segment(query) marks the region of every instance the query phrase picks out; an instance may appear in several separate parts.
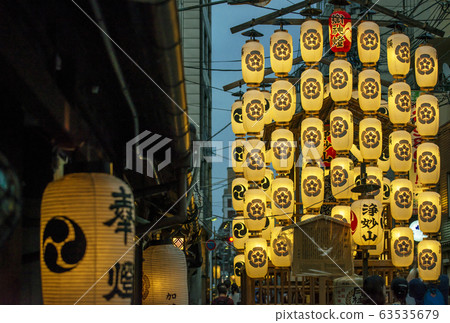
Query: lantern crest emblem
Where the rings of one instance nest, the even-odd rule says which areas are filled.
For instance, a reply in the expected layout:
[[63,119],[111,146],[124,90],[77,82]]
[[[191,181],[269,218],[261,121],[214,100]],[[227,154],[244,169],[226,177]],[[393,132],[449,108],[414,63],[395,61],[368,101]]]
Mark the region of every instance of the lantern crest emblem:
[[257,71],[261,71],[263,69],[263,65],[264,59],[260,51],[254,50],[252,51],[246,56],[245,61],[246,64],[248,69],[253,72]]
[[409,44],[406,42],[401,42],[395,49],[395,53],[398,60],[403,63],[409,63],[410,61],[410,51]]
[[433,155],[432,152],[427,151],[419,155],[419,159],[418,162],[420,170],[425,173],[430,173],[436,170],[437,166],[437,160],[436,156]]
[[378,147],[380,143],[380,136],[381,138],[379,131],[374,127],[368,127],[361,133],[362,143],[364,147],[369,149]]
[[258,199],[253,199],[247,206],[247,212],[250,219],[255,220],[260,220],[264,218],[265,214],[265,204],[262,200]]
[[345,169],[341,166],[334,166],[332,170],[332,175],[331,180],[332,178],[331,184],[335,187],[339,187],[343,186],[347,183],[348,179],[348,173],[346,169]]
[[287,60],[290,58],[291,54],[291,46],[287,40],[283,39],[279,39],[278,41],[274,43],[272,50],[273,50],[274,57],[278,60]]
[[319,48],[322,40],[321,41],[321,36],[319,32],[317,30],[313,29],[308,29],[303,35],[302,42],[303,40],[303,45],[306,49],[311,50],[315,50]]
[[347,72],[345,71],[341,68],[336,68],[332,71],[330,79],[332,81],[330,82],[333,89],[342,89],[346,87],[348,83],[349,78]]
[[236,146],[233,151],[233,156],[234,160],[238,162],[242,162],[243,160],[244,151],[244,147],[242,146]]
[[436,111],[434,107],[430,104],[425,102],[419,106],[417,113],[417,121],[422,124],[430,124],[434,122],[435,120],[436,115]]
[[410,208],[412,204],[412,192],[406,187],[401,187],[400,189],[396,191],[394,196],[395,204],[400,208]]
[[279,138],[273,145],[272,150],[275,158],[280,159],[287,159],[291,156],[292,152],[292,143],[285,138]]
[[240,123],[241,124],[243,123],[242,114],[242,108],[236,108],[233,112],[233,118],[236,123]]
[[423,54],[417,58],[416,63],[417,72],[422,75],[428,75],[434,72],[435,66],[435,61],[433,57],[432,57],[428,54]]
[[273,251],[277,256],[284,257],[289,255],[289,245],[287,240],[284,236],[280,236],[282,237],[275,238],[272,243],[273,243]]
[[421,269],[426,270],[432,270],[437,264],[437,256],[435,252],[434,252],[430,249],[424,249],[420,252],[419,257],[419,265]]
[[409,112],[411,108],[411,104],[410,93],[407,91],[402,91],[402,92],[398,94],[395,98],[395,104],[397,109],[402,112]]
[[331,123],[331,136],[334,138],[341,138],[345,136],[347,134],[348,130],[348,125],[347,121],[343,118],[339,116],[335,116],[337,117],[334,117]]
[[[380,186],[380,188],[382,187],[381,184],[380,179],[376,177],[378,176],[372,175],[368,175],[367,178],[367,184],[371,184]],[[377,195],[380,193],[380,189],[378,189],[370,193],[376,196]]]
[[264,156],[260,149],[252,149],[247,155],[246,157],[247,165],[251,170],[259,170],[263,169],[265,165],[265,161]]
[[244,195],[246,191],[246,190],[245,186],[241,184],[234,186],[232,190],[233,191],[233,195],[234,199],[238,200],[242,200],[244,199]]
[[277,207],[283,209],[283,208],[287,208],[291,205],[292,201],[292,194],[288,189],[288,188],[283,187],[279,187],[273,194],[273,199],[276,206]]
[[379,85],[377,81],[376,83],[376,80],[372,78],[366,78],[361,84],[361,94],[364,98],[369,99],[374,99],[378,96],[379,92]]
[[262,267],[264,267],[267,261],[267,255],[266,250],[265,250],[261,247],[254,247],[253,249],[249,251],[248,255],[248,259],[251,266],[255,268]]
[[236,223],[235,224],[233,227],[233,235],[237,238],[239,239],[245,237],[247,233],[247,228],[244,223],[240,222]]
[[289,110],[292,103],[292,101],[291,94],[286,90],[280,89],[273,97],[273,105],[276,110],[281,111],[285,111]]
[[245,266],[245,263],[241,261],[240,262],[236,262],[234,265],[234,271],[236,276],[241,277],[243,270]]
[[431,222],[435,220],[437,216],[438,211],[436,205],[429,201],[426,201],[419,205],[419,217],[422,222]]
[[313,175],[309,175],[303,182],[303,190],[306,195],[310,197],[315,197],[319,195],[322,188],[322,183],[317,176]]
[[402,257],[406,257],[410,256],[413,250],[413,244],[409,237],[405,236],[401,236],[395,241],[394,245],[394,249],[397,256]]
[[246,109],[246,113],[248,118],[252,121],[259,121],[263,119],[264,113],[264,107],[261,101],[259,100],[253,100],[247,104]]
[[317,128],[317,127],[312,126],[305,129],[307,130],[303,132],[303,139],[302,137],[305,146],[309,148],[315,148],[319,146],[322,139],[322,136],[320,132]]
[[411,145],[409,141],[407,140],[400,140],[399,142],[395,144],[394,149],[394,153],[396,158],[401,161],[409,161],[411,158]]
[[262,191],[267,191],[270,187],[270,180],[266,175],[261,182],[261,188],[264,190]]
[[319,81],[314,78],[308,78],[303,84],[302,88],[303,96],[307,99],[315,99],[319,97],[321,89],[321,85],[320,85]]
[[368,29],[367,28],[360,36],[360,43],[362,48],[366,50],[376,50],[378,47],[378,35],[374,30]]

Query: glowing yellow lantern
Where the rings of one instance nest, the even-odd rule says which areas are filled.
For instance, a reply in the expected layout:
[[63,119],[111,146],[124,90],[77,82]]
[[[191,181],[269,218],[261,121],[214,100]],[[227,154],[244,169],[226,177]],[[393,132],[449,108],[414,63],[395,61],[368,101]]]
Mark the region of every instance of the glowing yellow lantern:
[[259,182],[263,180],[265,175],[265,147],[264,142],[257,139],[248,139],[244,144],[244,162],[243,166],[244,170],[244,176],[250,183],[255,182]]
[[392,181],[391,186],[392,195],[390,200],[390,204],[391,212],[393,218],[398,221],[406,221],[410,219],[412,215],[413,209],[413,186],[411,181],[407,179],[396,179]]
[[388,91],[388,102],[389,118],[393,124],[406,124],[410,121],[411,117],[411,96],[410,98],[411,91],[410,87],[407,83],[403,82],[397,82],[390,85]]
[[134,270],[135,211],[133,194],[126,183],[111,175],[100,173],[77,173],[67,175],[48,184],[42,197],[40,228],[40,264],[43,299],[44,304],[131,304],[133,292]]
[[250,237],[246,243],[245,248],[245,268],[247,276],[251,278],[264,278],[267,273],[268,269],[268,257],[267,242],[265,239],[261,238]]
[[362,110],[366,112],[376,112],[380,108],[381,102],[381,89],[380,74],[374,70],[368,69],[360,72],[358,76],[358,92],[359,104]]
[[232,129],[233,133],[237,136],[245,136],[246,132],[244,128],[243,121],[243,114],[242,116],[243,111],[242,107],[243,105],[243,101],[241,100],[237,100],[233,103],[232,108],[232,119],[231,117]]
[[[162,245],[154,245],[149,247],[143,251],[142,276],[142,305],[189,305],[189,300],[187,276],[187,265],[184,252],[170,244],[164,244]],[[121,275],[118,281],[123,280]],[[177,270],[168,270],[168,268],[175,269]]]
[[438,100],[435,96],[428,94],[422,94],[416,101],[416,120],[417,130],[422,137],[436,136],[438,132],[439,128],[439,113]]
[[418,85],[421,89],[433,89],[437,83],[438,79],[438,60],[437,53],[436,49],[428,45],[424,45],[417,48],[415,52],[415,75],[416,81]]
[[394,266],[399,267],[409,267],[413,263],[414,257],[414,244],[413,231],[408,227],[397,227],[391,230],[391,252],[392,262]]
[[[356,166],[355,168],[354,166],[354,185],[357,186],[361,184],[361,170],[360,166]],[[352,199],[354,200],[358,200],[360,194],[358,193],[352,193]]]
[[302,222],[306,221],[307,220],[311,219],[319,215],[320,214],[306,214],[302,216],[300,220]]
[[439,232],[441,225],[441,207],[440,194],[435,192],[428,191],[418,193],[418,212],[419,226],[421,231],[425,233],[435,233]]
[[441,245],[438,241],[432,240],[424,240],[419,243],[417,248],[418,260],[418,269],[419,277],[424,281],[437,281],[441,273],[441,268],[442,254]]
[[296,98],[295,87],[289,81],[282,79],[278,79],[272,84],[271,91],[271,101],[272,117],[275,122],[282,123],[290,122],[295,112],[296,104]]
[[293,183],[289,178],[281,177],[277,177],[272,183],[272,213],[277,219],[284,220],[288,220],[292,215],[294,211],[295,203]]
[[[384,251],[384,247],[385,241],[384,237],[382,238],[378,244],[377,244],[375,249],[372,249],[368,250],[369,255],[372,256],[380,256]],[[384,235],[384,231],[383,234]]]
[[370,245],[375,247],[383,238],[382,217],[381,219],[382,211],[382,205],[378,200],[372,199],[361,199],[363,200],[358,200],[352,203],[351,210],[351,227],[353,240],[357,245],[364,246]]
[[333,196],[337,199],[350,199],[353,193],[351,191],[354,185],[354,166],[352,160],[349,158],[338,157],[331,160],[330,171],[330,176],[331,188]]
[[264,69],[265,65],[264,58],[264,48],[262,44],[257,40],[247,40],[242,48],[241,63],[242,73],[244,82],[249,86],[257,87],[263,81],[264,77]]
[[330,124],[331,142],[334,150],[339,151],[349,151],[353,144],[354,135],[353,124],[353,114],[349,110],[345,109],[337,109],[332,111],[330,115]]
[[320,111],[323,105],[324,94],[323,83],[323,76],[321,72],[313,68],[309,68],[301,74],[300,87],[301,101],[302,107],[305,111],[312,112],[316,112]]
[[331,216],[346,223],[350,223],[351,219],[351,208],[350,206],[340,205],[336,205],[338,206],[334,206],[331,211]]
[[409,37],[404,34],[400,33],[393,33],[387,40],[387,57],[389,73],[393,75],[395,79],[396,78],[405,78],[409,71],[410,67],[410,42]]
[[272,117],[271,100],[271,95],[270,91],[264,90],[260,91],[263,93],[265,101],[265,103],[264,108],[265,106],[264,123],[265,125],[270,124],[272,121]]
[[383,200],[383,174],[381,170],[377,167],[373,166],[370,166],[366,168],[367,176],[367,184],[372,184],[377,185],[381,188],[369,193],[374,196],[374,198],[380,202],[384,201]]
[[282,231],[282,227],[275,227],[272,231],[271,237],[270,250],[270,259],[272,263],[275,267],[290,267],[292,262],[293,254],[293,237],[288,232],[289,230]]
[[384,173],[388,172],[390,167],[390,160],[387,153],[385,151],[384,154],[383,152],[377,162],[377,165],[383,172]]
[[303,61],[310,65],[314,65],[318,63],[322,57],[323,51],[323,31],[322,24],[315,20],[307,20],[301,25],[300,38],[300,42],[301,54]]
[[432,184],[437,184],[439,180],[440,174],[440,155],[439,148],[436,144],[427,142],[419,145],[417,149],[417,168],[418,178],[419,182],[423,185]]
[[245,245],[245,243],[248,239],[249,235],[249,233],[243,216],[239,216],[234,218],[232,222],[232,226],[233,244],[235,248],[239,250],[244,249]]
[[264,128],[264,124],[265,100],[264,95],[259,89],[255,88],[250,88],[243,96],[243,110],[242,115],[244,130],[250,135],[257,136]]
[[232,142],[231,151],[231,159],[233,170],[234,172],[239,174],[243,173],[244,151],[244,144],[245,140],[241,139],[236,139],[236,140]]
[[235,178],[232,182],[232,205],[235,211],[238,212],[243,212],[244,206],[244,195],[248,188],[248,181],[244,178]]
[[241,278],[245,268],[245,257],[243,254],[239,254],[234,257],[233,265],[234,269],[235,281],[238,286],[241,286]]
[[323,157],[324,143],[324,128],[323,121],[318,118],[305,118],[301,124],[301,144],[302,154],[303,158],[307,161],[314,160],[319,160]]
[[285,30],[280,29],[275,31],[272,35],[270,39],[270,57],[271,67],[273,71],[277,77],[284,77],[288,75],[292,67],[293,59],[293,53],[292,36]]
[[301,176],[301,195],[304,209],[320,209],[323,203],[325,187],[323,170],[320,167],[311,166],[303,168]]
[[265,226],[262,230],[261,233],[261,237],[266,240],[269,241],[270,241],[270,236],[275,224],[275,220],[271,212],[271,208],[267,207],[266,208],[266,222]]
[[214,265],[213,268],[213,276],[217,281],[221,276],[221,269],[220,265]]
[[362,64],[366,66],[372,66],[377,64],[375,63],[379,60],[380,54],[380,32],[379,27],[376,23],[369,21],[364,21],[359,24],[357,32],[358,36],[358,55]]
[[272,152],[272,164],[274,169],[279,173],[285,172],[289,172],[293,165],[294,161],[295,144],[294,139],[293,133],[289,130],[285,129],[278,129],[272,132],[272,140],[271,144]]
[[265,226],[266,222],[266,195],[261,188],[250,188],[245,192],[244,201],[244,212],[245,224],[249,231],[258,231],[262,230]]
[[272,182],[274,179],[274,175],[272,170],[266,167],[265,174],[264,178],[261,183],[260,186],[263,190],[267,196],[271,196],[271,186]]
[[388,178],[384,177],[383,178],[383,198],[382,203],[385,204],[390,204],[391,196],[391,182]]
[[382,126],[381,121],[375,118],[366,118],[360,121],[359,128],[359,141],[360,151],[362,156],[364,160],[378,160],[381,154],[382,150]]
[[329,67],[330,81],[330,91],[331,97],[334,101],[338,103],[345,104],[351,99],[353,88],[353,81],[352,66],[348,61],[340,59],[332,61]]
[[412,145],[411,134],[403,130],[395,131],[390,134],[389,143],[389,152],[391,169],[395,172],[407,172],[411,169],[412,163]]

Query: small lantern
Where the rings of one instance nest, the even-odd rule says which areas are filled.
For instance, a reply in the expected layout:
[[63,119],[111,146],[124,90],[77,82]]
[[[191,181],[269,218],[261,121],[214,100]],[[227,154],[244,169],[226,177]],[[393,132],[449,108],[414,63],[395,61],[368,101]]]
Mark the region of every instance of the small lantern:
[[289,178],[279,177],[272,182],[272,213],[277,219],[282,220],[288,220],[292,215],[294,211],[295,203],[293,183]]
[[440,194],[435,192],[429,191],[418,193],[418,214],[419,224],[420,230],[426,234],[429,233],[435,233],[439,232],[441,225],[441,207]]
[[236,212],[243,212],[244,208],[244,195],[248,188],[248,181],[244,178],[235,178],[232,182],[232,205],[233,207]]
[[424,45],[417,48],[415,52],[415,75],[416,81],[418,85],[421,89],[433,89],[437,83],[438,79],[438,60],[437,53],[436,49],[428,45]]
[[341,10],[336,10],[329,16],[329,29],[330,47],[332,51],[336,53],[340,52],[342,53],[346,53],[350,50],[352,41],[352,33],[351,18],[350,14],[345,11]]
[[353,144],[354,137],[354,133],[353,114],[349,110],[345,109],[337,109],[332,111],[330,115],[330,125],[331,141],[333,148],[337,151],[349,151]]
[[217,282],[221,276],[221,269],[220,265],[214,265],[213,268],[213,277]]
[[246,132],[244,128],[243,121],[243,114],[242,116],[243,111],[242,109],[243,105],[243,101],[241,100],[237,100],[233,103],[232,108],[232,119],[231,117],[232,129],[233,133],[237,136],[245,136]]
[[263,190],[267,196],[271,196],[271,186],[274,179],[274,175],[272,170],[270,168],[266,168],[264,178],[261,183],[260,186]]
[[245,257],[243,254],[239,254],[234,257],[233,266],[234,264],[234,269],[235,281],[238,286],[241,286],[241,278],[245,268]]
[[325,187],[323,170],[319,167],[310,166],[303,168],[301,176],[301,195],[304,209],[320,209],[323,203]]
[[292,67],[293,61],[293,53],[292,36],[285,30],[280,29],[275,31],[272,35],[270,39],[270,57],[271,67],[273,71],[277,77],[284,77],[288,75]]
[[414,246],[413,231],[408,227],[397,227],[391,230],[391,250],[392,262],[394,266],[399,267],[409,267],[413,263],[414,259]]
[[393,75],[395,79],[396,78],[405,78],[409,71],[410,67],[410,42],[409,37],[404,34],[400,33],[394,33],[388,38],[387,43],[387,57],[389,73]]
[[244,210],[245,224],[249,231],[258,231],[262,230],[265,226],[266,222],[266,195],[261,188],[249,188],[245,193],[244,200],[245,204],[244,206]]
[[372,256],[377,256],[377,257],[381,255],[384,251],[385,238],[381,239],[379,243],[377,244],[375,249],[372,249],[368,250],[369,255]]
[[382,173],[386,173],[389,171],[390,165],[390,160],[388,156],[388,153],[384,152],[383,152],[377,162],[377,166],[384,172]]
[[251,278],[264,278],[267,273],[268,269],[268,258],[267,241],[262,238],[258,238],[250,237],[246,243],[245,248],[245,268],[247,276]]
[[272,230],[274,229],[275,221],[274,217],[272,216],[271,209],[268,207],[266,207],[266,223],[264,228],[262,229],[261,233],[261,237],[269,242],[270,240]]
[[294,161],[295,149],[295,145],[293,133],[289,130],[285,129],[278,129],[272,132],[272,140],[271,144],[272,152],[272,163],[273,167],[278,173],[285,172],[289,172],[293,165]]
[[375,118],[366,118],[360,121],[359,128],[359,141],[360,151],[362,156],[364,160],[378,160],[381,154],[382,150],[382,126],[381,121]]
[[349,158],[338,157],[331,161],[330,170],[330,176],[331,188],[333,196],[337,199],[350,199],[353,194],[351,190],[354,185],[354,166],[352,160]]
[[436,144],[427,142],[419,145],[417,149],[417,170],[419,183],[423,185],[433,184],[437,184],[439,180],[440,174],[440,155],[439,148]]
[[322,57],[323,51],[323,28],[321,23],[315,20],[307,20],[301,25],[300,42],[301,54],[303,61],[310,65],[314,65],[318,63]]
[[264,123],[266,125],[272,123],[272,117],[271,100],[271,95],[270,91],[264,90],[260,91],[263,93],[265,101],[265,103],[264,108],[265,106]]
[[270,259],[272,263],[275,267],[290,267],[292,262],[293,254],[293,237],[288,232],[288,230],[282,231],[282,227],[275,227],[272,231],[271,237],[270,250]]
[[249,232],[245,223],[244,217],[243,216],[239,216],[234,218],[232,222],[232,226],[233,244],[235,248],[239,250],[244,249],[246,241],[247,241],[249,236]]
[[413,186],[411,181],[407,179],[396,179],[392,181],[391,186],[392,196],[390,202],[391,213],[393,218],[398,221],[406,221],[410,219],[412,215],[413,209]]
[[364,246],[370,245],[371,246],[376,246],[383,239],[382,216],[382,205],[378,200],[372,199],[362,199],[352,203],[351,210],[351,227],[353,240],[357,245]]
[[345,104],[351,99],[353,88],[353,81],[352,66],[348,61],[340,59],[332,61],[329,67],[330,81],[330,91],[331,97],[335,102]]
[[244,144],[244,163],[243,165],[245,178],[250,182],[259,182],[263,180],[265,175],[265,147],[264,142],[257,139],[248,139]]
[[388,102],[389,118],[393,124],[406,124],[410,121],[411,117],[411,96],[410,98],[411,91],[410,87],[407,83],[403,82],[397,82],[390,85],[388,91]]
[[367,184],[372,184],[377,185],[381,188],[371,192],[369,193],[374,196],[374,198],[380,202],[384,201],[383,200],[383,174],[381,170],[377,167],[373,166],[370,166],[366,168],[367,176]]
[[384,177],[383,178],[383,198],[382,202],[384,205],[389,204],[390,204],[391,196],[391,182],[388,178]]
[[366,112],[376,112],[380,108],[381,102],[381,89],[380,74],[374,70],[368,69],[360,72],[358,76],[358,90],[359,104],[362,110]]
[[395,131],[390,134],[389,141],[389,149],[390,161],[391,169],[395,172],[407,172],[411,169],[412,163],[412,145],[411,134],[403,130]]
[[296,97],[295,88],[289,81],[281,79],[277,79],[272,85],[271,92],[271,101],[272,117],[275,122],[281,123],[290,122],[295,112],[296,106]]
[[439,128],[439,113],[438,100],[435,96],[428,94],[422,94],[416,101],[416,120],[417,130],[422,137],[429,137],[436,136],[438,132]]
[[250,88],[243,96],[243,112],[242,116],[244,129],[249,135],[258,135],[264,128],[264,124],[265,100],[264,95],[259,89],[255,88]]
[[301,124],[301,144],[302,154],[303,158],[307,161],[314,160],[319,160],[323,157],[324,143],[324,128],[323,121],[318,118],[305,118]]
[[350,223],[351,217],[351,208],[350,206],[338,205],[336,206],[334,206],[331,211],[331,216],[346,223]]
[[247,40],[243,47],[242,46],[241,63],[242,73],[244,82],[248,85],[254,87],[259,85],[263,81],[264,77],[264,69],[265,65],[264,58],[264,48],[262,44],[257,40],[253,39],[254,40]]
[[366,66],[374,66],[378,62],[380,55],[380,32],[379,27],[376,23],[369,21],[363,21],[358,26],[358,55],[360,59],[362,64]]
[[301,75],[300,87],[301,101],[302,108],[306,111],[311,112],[316,112],[320,111],[323,105],[324,94],[323,83],[323,77],[322,73],[318,70],[311,68],[304,71]]
[[441,245],[438,241],[432,240],[424,240],[419,243],[417,248],[418,260],[418,269],[419,277],[424,281],[437,281],[441,273],[441,266],[442,256]]
[[244,153],[244,144],[245,140],[241,139],[236,139],[236,140],[232,142],[231,151],[231,155],[232,153],[231,159],[233,170],[235,173],[242,174],[244,170],[243,171]]

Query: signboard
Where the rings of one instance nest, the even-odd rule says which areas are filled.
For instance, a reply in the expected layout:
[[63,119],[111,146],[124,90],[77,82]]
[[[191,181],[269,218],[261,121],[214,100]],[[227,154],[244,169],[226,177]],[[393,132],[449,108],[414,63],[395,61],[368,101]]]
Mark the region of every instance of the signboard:
[[206,244],[206,248],[210,251],[211,251],[215,250],[216,246],[216,242],[213,240],[211,239],[207,241]]

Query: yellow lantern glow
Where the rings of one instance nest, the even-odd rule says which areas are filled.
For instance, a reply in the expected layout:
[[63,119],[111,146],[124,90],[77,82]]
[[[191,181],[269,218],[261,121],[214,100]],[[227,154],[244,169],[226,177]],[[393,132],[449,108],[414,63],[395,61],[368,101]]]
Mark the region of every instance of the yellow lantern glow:
[[377,244],[375,249],[372,249],[368,250],[369,255],[372,256],[379,256],[384,252],[384,248],[385,238],[381,239],[379,243]]
[[287,220],[291,218],[294,211],[295,201],[294,197],[294,193],[293,182],[289,178],[279,177],[272,182],[272,214],[278,219],[283,220]]
[[417,248],[418,258],[418,269],[419,277],[424,281],[433,281],[438,280],[441,273],[441,269],[442,255],[441,245],[438,241],[430,240],[424,240],[419,243]]
[[282,123],[289,122],[292,118],[295,112],[296,104],[296,97],[295,88],[289,81],[281,79],[277,79],[272,85],[271,92],[271,101],[272,117],[274,121]]
[[271,144],[272,152],[272,163],[273,167],[278,173],[283,172],[289,172],[293,165],[294,161],[295,149],[295,145],[293,133],[289,130],[285,129],[278,129],[272,132],[272,140]]
[[351,227],[353,240],[356,244],[361,246],[372,245],[377,245],[383,238],[382,217],[381,219],[382,211],[382,205],[378,200],[372,199],[362,199],[352,203],[351,210]]
[[320,111],[323,105],[324,94],[323,83],[323,76],[321,72],[313,68],[309,68],[304,71],[301,75],[300,87],[301,101],[302,107],[305,111],[312,112],[316,112]]
[[337,109],[332,111],[330,115],[330,124],[331,142],[334,150],[339,151],[348,151],[352,148],[354,138],[353,115],[349,110],[345,109]]
[[331,188],[333,196],[337,199],[350,199],[353,193],[351,191],[354,185],[354,166],[352,160],[349,158],[338,157],[331,160],[330,171],[330,176]]
[[397,82],[390,85],[388,91],[388,103],[389,117],[392,123],[397,124],[406,124],[410,121],[411,117],[411,91],[410,87],[407,83],[403,82]]
[[435,192],[430,191],[426,191],[418,194],[418,212],[419,226],[421,231],[425,233],[435,233],[439,232],[441,225],[441,207],[440,194]]
[[285,30],[275,30],[270,39],[270,57],[271,67],[273,71],[277,77],[284,77],[288,75],[292,67],[293,59],[293,53],[292,36]]
[[243,173],[244,151],[244,144],[245,140],[240,139],[236,139],[236,140],[232,142],[231,151],[231,159],[233,170],[236,173]]
[[319,215],[320,214],[306,214],[302,216],[300,220],[300,222],[304,222],[305,221],[313,218]]
[[303,168],[301,176],[301,195],[304,209],[320,209],[323,203],[325,187],[323,170],[319,167],[310,166]]
[[420,95],[416,102],[416,120],[417,130],[421,136],[426,137],[432,136],[436,136],[438,132],[439,128],[439,113],[438,100],[435,96],[428,94]]
[[270,124],[272,121],[272,117],[271,100],[271,95],[270,91],[264,90],[260,91],[263,93],[265,101],[265,103],[264,108],[265,106],[264,123],[265,125]]
[[391,182],[388,178],[384,177],[383,178],[383,199],[382,203],[385,204],[390,204],[391,196]]
[[242,48],[241,63],[242,73],[244,82],[248,85],[253,87],[258,86],[263,81],[264,77],[264,69],[265,65],[264,56],[264,48],[262,44],[257,40],[247,40]]
[[[357,186],[361,184],[361,171],[360,166],[356,166],[355,168],[354,166],[354,185]],[[352,199],[354,200],[358,200],[359,198],[360,193],[352,193]]]
[[384,173],[388,172],[390,167],[390,160],[386,153],[382,153],[380,157],[377,162],[377,165],[383,172]]
[[244,249],[246,241],[248,240],[249,234],[245,221],[243,216],[238,216],[233,219],[232,224],[233,244],[235,248],[239,250]]
[[331,211],[331,216],[346,223],[350,223],[351,219],[351,208],[350,206],[340,205],[336,205],[338,206],[334,206]]
[[394,266],[399,267],[409,267],[413,263],[414,257],[414,244],[413,231],[408,227],[397,227],[391,230],[391,250],[392,262]]
[[301,124],[301,144],[302,154],[303,158],[307,161],[315,160],[319,160],[323,157],[324,143],[324,128],[323,121],[318,118],[305,118]]
[[436,49],[428,45],[424,45],[417,48],[415,52],[415,75],[416,81],[419,87],[423,89],[430,89],[434,88],[437,83],[438,79],[438,60],[437,53]]
[[261,188],[250,188],[245,192],[244,203],[245,201],[244,212],[245,223],[249,231],[258,231],[262,230],[265,226],[266,222],[266,195]]
[[362,156],[364,160],[378,160],[381,154],[382,150],[382,128],[381,121],[375,118],[366,118],[361,121],[359,127],[359,141],[360,151]]
[[250,237],[245,246],[245,268],[247,276],[251,278],[264,278],[267,273],[268,269],[268,255],[267,244],[266,240],[262,238],[258,238]]
[[406,221],[410,219],[412,215],[413,209],[413,186],[411,181],[407,179],[396,179],[392,181],[391,186],[392,196],[390,200],[390,205],[392,217],[396,220],[401,221]]
[[250,88],[243,96],[243,112],[242,117],[244,130],[250,135],[257,136],[264,128],[264,122],[265,102],[264,95],[259,89],[255,88]]
[[275,267],[290,267],[292,262],[293,254],[293,236],[288,233],[289,230],[282,231],[282,227],[275,227],[272,231],[271,237],[270,250],[270,259],[272,263]]
[[213,268],[213,276],[217,281],[221,276],[221,269],[220,265],[214,265]]
[[78,173],[68,175],[47,185],[42,198],[40,228],[40,264],[43,299],[44,304],[131,304],[134,278],[134,251],[135,215],[133,194],[126,183],[111,175],[100,173]]
[[381,89],[380,74],[374,70],[368,69],[360,72],[358,78],[358,90],[359,104],[362,110],[366,112],[376,112],[380,108],[381,102]]
[[251,139],[244,142],[244,162],[243,166],[244,170],[244,176],[250,183],[255,182],[259,182],[263,180],[265,175],[265,147],[264,142],[257,139]]
[[232,182],[232,205],[233,207],[236,212],[243,212],[244,206],[244,195],[248,188],[248,181],[244,178],[235,178]]
[[187,265],[185,256],[183,252],[171,244],[164,244],[151,246],[143,251],[142,278],[142,305],[188,305],[189,301],[187,275]]
[[395,131],[390,134],[389,143],[389,150],[391,169],[395,172],[407,172],[411,169],[412,163],[412,145],[411,134],[403,130]]
[[243,105],[243,101],[241,100],[237,100],[233,103],[232,108],[232,118],[231,116],[232,129],[233,133],[237,136],[245,136],[246,132],[244,128],[243,121],[243,117],[242,115],[243,111],[242,107]]
[[300,37],[301,55],[303,60],[308,64],[317,64],[322,57],[323,51],[323,31],[322,24],[315,20],[306,20],[301,26]]
[[234,264],[234,269],[235,281],[238,286],[241,286],[241,277],[245,268],[245,257],[243,254],[239,254],[234,257],[233,266]]
[[432,184],[437,184],[439,180],[440,174],[440,155],[439,148],[436,144],[427,142],[419,145],[417,149],[417,168],[418,178],[419,182],[423,185]]
[[404,78],[409,71],[410,67],[410,42],[409,37],[404,34],[400,33],[393,33],[387,40],[387,57],[389,73],[393,75],[396,78]]
[[374,198],[380,202],[384,201],[383,200],[383,174],[381,170],[377,167],[373,166],[370,166],[366,168],[367,176],[367,184],[372,184],[380,186],[380,189],[374,191],[370,193],[374,196]]
[[274,179],[274,175],[271,169],[267,168],[266,167],[264,179],[262,181],[260,187],[262,188],[266,195],[270,197],[271,195],[271,188],[272,182]]
[[375,65],[379,59],[380,55],[380,32],[379,27],[376,23],[369,21],[363,21],[358,26],[358,55],[363,65]]
[[275,220],[271,212],[271,208],[267,207],[266,208],[266,222],[265,226],[262,230],[261,235],[262,238],[268,241],[270,241],[271,233],[273,229],[275,224]]
[[329,69],[330,73],[330,91],[331,97],[335,102],[344,103],[348,102],[351,98],[353,87],[353,77],[351,64],[347,60],[338,59],[331,62]]

